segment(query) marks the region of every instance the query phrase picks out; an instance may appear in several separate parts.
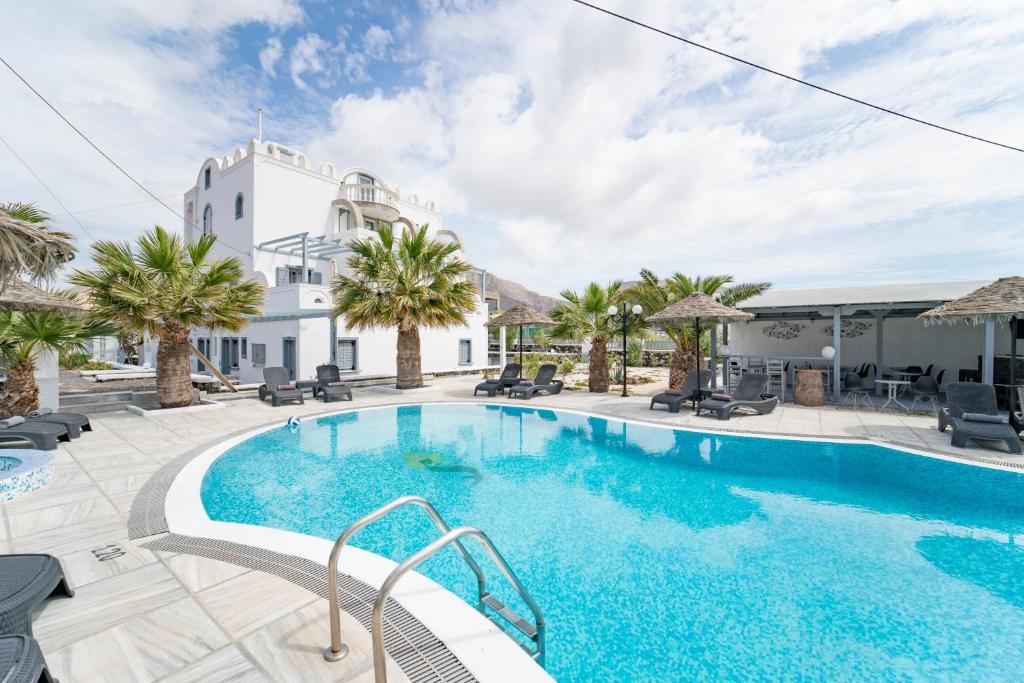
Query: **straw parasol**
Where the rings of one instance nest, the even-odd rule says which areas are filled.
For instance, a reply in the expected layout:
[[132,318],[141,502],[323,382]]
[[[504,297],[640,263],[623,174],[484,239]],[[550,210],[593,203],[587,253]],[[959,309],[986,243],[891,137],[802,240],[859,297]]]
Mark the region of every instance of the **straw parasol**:
[[[1016,346],[1018,326],[1024,324],[1024,276],[1001,278],[964,296],[945,303],[920,315],[927,325],[944,323],[953,324],[964,323],[976,325],[989,321],[1004,322],[1009,323],[1011,336],[1010,386],[1016,385],[1016,367],[1017,353]],[[1010,419],[1014,419],[1014,392],[1010,390]]]
[[668,306],[661,311],[648,317],[648,321],[655,324],[662,322],[672,322],[693,320],[696,340],[697,368],[698,374],[701,366],[700,335],[700,321],[713,324],[746,321],[754,318],[753,314],[725,305],[703,292],[695,292]]
[[48,311],[71,312],[83,310],[83,306],[72,300],[51,294],[31,284],[15,278],[8,281],[0,294],[0,311]]
[[520,303],[493,317],[485,325],[489,327],[496,327],[518,325],[519,329],[519,353],[520,379],[522,379],[523,351],[523,325],[552,325],[557,324],[549,316]]

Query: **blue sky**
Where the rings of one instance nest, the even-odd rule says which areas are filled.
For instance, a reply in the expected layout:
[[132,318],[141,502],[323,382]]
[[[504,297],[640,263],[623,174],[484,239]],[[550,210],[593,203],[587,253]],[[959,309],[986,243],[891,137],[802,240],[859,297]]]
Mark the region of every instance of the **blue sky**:
[[[43,9],[30,2],[3,7],[13,31],[0,52],[137,177],[176,207],[204,158],[224,155],[253,136],[256,106],[265,109],[265,136],[306,151],[313,162],[370,166],[395,186],[441,203],[446,226],[462,233],[473,263],[549,294],[593,280],[631,279],[642,266],[667,274],[724,272],[786,286],[988,278],[1019,273],[1024,188],[1019,181],[1022,156],[900,121],[655,36],[564,0],[428,0],[396,2],[299,2],[295,0],[170,0],[157,4],[110,0],[85,7],[71,1]],[[850,0],[810,4],[793,0],[723,0],[717,3],[608,0],[604,5],[749,59],[924,118],[1021,146],[1024,142],[1024,70],[1006,66],[1024,63],[1024,9],[1011,4]],[[61,214],[57,221],[82,237],[130,237],[156,222],[177,228],[180,222],[115,173],[5,71],[0,80],[7,94],[0,133],[76,213],[85,230]],[[28,199],[62,213],[38,183],[0,146],[0,174],[5,200]]]

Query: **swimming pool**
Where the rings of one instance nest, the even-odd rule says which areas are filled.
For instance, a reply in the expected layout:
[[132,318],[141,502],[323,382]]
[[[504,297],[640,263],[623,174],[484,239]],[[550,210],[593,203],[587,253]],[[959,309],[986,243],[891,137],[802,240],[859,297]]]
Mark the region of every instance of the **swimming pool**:
[[[358,410],[305,421],[297,430],[272,429],[230,448],[211,465],[202,482],[201,499],[211,520],[273,527],[333,540],[349,522],[399,495],[424,495],[452,524],[475,524],[488,532],[544,610],[548,625],[548,670],[561,681],[641,681],[710,678],[894,679],[899,678],[1019,679],[1024,672],[1018,649],[1024,638],[1024,549],[1017,544],[1024,529],[1024,475],[925,457],[872,444],[760,438],[669,429],[566,412],[480,404],[428,404]],[[352,543],[395,560],[403,559],[435,537],[426,519],[405,509],[359,532]],[[475,601],[475,583],[454,552],[444,551],[419,570],[469,601]],[[480,552],[475,552],[501,598],[526,613]]]

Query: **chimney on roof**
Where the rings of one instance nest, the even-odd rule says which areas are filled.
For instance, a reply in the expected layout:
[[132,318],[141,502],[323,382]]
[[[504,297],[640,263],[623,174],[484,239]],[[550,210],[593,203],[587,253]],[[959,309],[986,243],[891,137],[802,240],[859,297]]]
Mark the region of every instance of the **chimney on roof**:
[[263,119],[262,108],[257,108],[257,127],[256,138],[257,142],[262,142]]

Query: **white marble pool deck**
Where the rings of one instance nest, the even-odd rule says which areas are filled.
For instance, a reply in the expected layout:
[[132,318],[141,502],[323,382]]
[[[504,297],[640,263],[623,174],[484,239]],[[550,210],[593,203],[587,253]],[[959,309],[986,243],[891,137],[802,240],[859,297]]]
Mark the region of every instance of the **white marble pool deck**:
[[[73,599],[51,599],[35,619],[35,632],[53,673],[65,681],[372,681],[369,635],[354,619],[345,618],[345,631],[354,652],[344,661],[327,665],[320,655],[327,638],[327,608],[325,600],[285,579],[219,561],[188,555],[150,551],[129,540],[125,522],[135,495],[153,473],[172,460],[198,446],[215,443],[238,431],[284,421],[288,416],[332,412],[346,408],[404,402],[471,400],[476,378],[437,379],[432,387],[404,396],[357,388],[354,402],[325,404],[313,400],[276,409],[249,396],[224,400],[222,408],[144,418],[124,411],[93,417],[94,431],[54,451],[56,473],[51,487],[0,506],[0,552],[48,552],[59,557],[77,593]],[[603,415],[686,427],[824,437],[866,438],[919,450],[976,459],[1011,467],[1024,467],[1024,458],[996,450],[951,448],[949,434],[938,433],[934,417],[783,405],[768,416],[738,416],[728,421],[648,410],[649,398],[569,392],[513,404],[581,410]],[[388,680],[405,680],[400,670],[391,666]],[[479,400],[509,402],[502,398]]]

